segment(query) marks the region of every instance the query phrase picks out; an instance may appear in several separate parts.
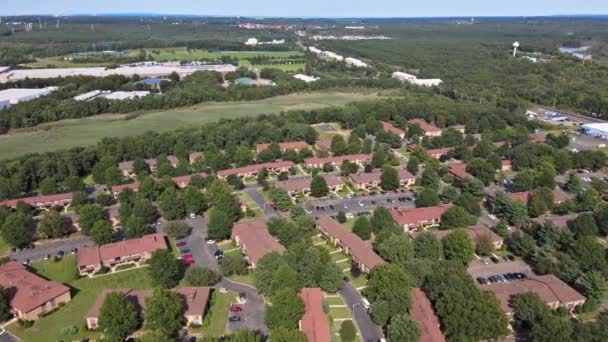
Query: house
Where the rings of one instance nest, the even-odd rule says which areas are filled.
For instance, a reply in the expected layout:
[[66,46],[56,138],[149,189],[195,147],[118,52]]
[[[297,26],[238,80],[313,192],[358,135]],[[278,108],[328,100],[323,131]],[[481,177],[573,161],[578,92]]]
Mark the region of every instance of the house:
[[421,334],[418,340],[420,342],[446,342],[445,338],[442,333],[439,321],[435,314],[430,301],[424,292],[419,288],[413,288],[411,292],[411,303],[410,314],[413,320],[417,322]]
[[[294,141],[292,142],[288,142],[278,143],[278,145],[282,153],[283,153],[288,150],[294,150],[297,152],[301,150],[309,147],[309,145],[304,141]],[[264,143],[260,144],[256,144],[256,153],[259,153],[267,149],[270,145],[269,143]]]
[[[123,161],[118,163],[118,167],[124,177],[128,177],[134,174],[134,161]],[[156,172],[157,166],[158,163],[156,159],[145,159],[145,163],[147,164],[149,168],[152,173]],[[178,166],[179,160],[176,156],[172,155],[168,155],[167,159],[174,168]]]
[[26,267],[14,261],[10,261],[0,266],[0,286],[4,288],[9,298],[9,304],[11,313],[17,318],[23,320],[34,321],[38,319],[46,313],[59,307],[71,301],[71,296],[69,287],[56,282],[47,280],[35,274],[28,271]]
[[[283,189],[287,191],[290,196],[294,196],[300,193],[306,193],[310,192],[310,188],[312,180],[312,177],[308,176],[306,177],[302,177],[289,179],[284,181],[278,181],[274,183],[275,187]],[[330,174],[324,174],[320,176],[322,176],[325,180],[331,192],[332,191],[337,191],[341,188],[343,184],[341,180],[337,176]]]
[[70,193],[66,193],[47,195],[41,195],[23,198],[7,200],[0,202],[0,207],[3,206],[10,208],[15,208],[18,202],[22,202],[37,208],[48,208],[56,206],[66,206],[72,203],[73,193],[69,192]]
[[424,228],[430,226],[440,224],[442,214],[449,208],[449,205],[442,205],[444,204],[436,206],[419,208],[403,208],[390,210],[390,213],[394,221],[399,225],[403,227],[405,232],[407,232],[420,226]]
[[323,308],[323,294],[321,288],[303,288],[299,294],[305,306],[305,312],[299,322],[299,330],[305,335],[308,342],[331,342],[332,340],[329,319]]
[[[351,183],[356,189],[361,190],[380,187],[381,179],[382,172],[378,171],[374,171],[369,173],[361,173],[351,174],[349,177]],[[407,170],[401,169],[398,171],[401,186],[410,186],[414,185],[415,181],[415,177],[409,173]]]
[[122,161],[124,162],[119,162],[118,167],[124,177],[128,177],[132,175],[134,172],[134,161]]
[[533,143],[543,143],[546,141],[546,137],[544,135],[536,134],[531,134],[529,137],[530,141]]
[[430,149],[426,150],[426,154],[430,157],[436,159],[440,159],[445,156],[450,155],[448,154],[455,150],[454,149],[453,147],[448,147],[444,148]]
[[405,131],[399,128],[395,127],[392,123],[384,121],[381,121],[382,126],[384,131],[387,133],[391,133],[396,135],[403,139],[405,138]]
[[218,171],[217,174],[218,177],[224,179],[231,175],[235,175],[241,177],[248,177],[257,175],[261,170],[266,169],[270,173],[279,173],[285,171],[289,171],[290,168],[294,166],[294,163],[290,161],[277,161],[279,162],[274,162],[259,164],[236,168]]
[[277,252],[282,254],[286,249],[272,237],[268,231],[266,223],[262,218],[257,220],[254,220],[236,223],[233,227],[232,232],[232,238],[237,246],[240,246],[242,251],[245,255],[252,269],[255,269],[257,262],[266,254],[272,252]]
[[179,158],[177,156],[173,155],[169,155],[168,157],[167,155],[167,160],[168,160],[172,167],[176,168],[177,167],[179,162]]
[[413,119],[408,121],[409,126],[410,125],[418,125],[422,131],[423,131],[425,136],[432,137],[436,137],[441,136],[442,130],[442,129],[429,124],[425,121],[421,119]]
[[[487,227],[479,225],[474,225],[468,227],[465,231],[472,242],[477,246],[483,236],[487,236],[492,243],[495,249],[500,249],[504,242],[503,238]],[[434,236],[441,240],[449,234],[453,230],[437,230],[431,232]],[[412,239],[416,240],[421,234],[415,231],[410,231],[409,234]]]
[[533,275],[525,280],[491,284],[485,285],[480,285],[482,290],[492,291],[496,296],[500,303],[502,309],[510,316],[513,311],[509,304],[511,296],[531,292],[537,294],[543,302],[551,308],[556,309],[559,307],[563,307],[571,311],[577,306],[584,304],[586,298],[557,277],[551,274],[545,275]]
[[190,164],[193,164],[197,161],[203,157],[203,153],[201,152],[193,152],[189,154],[189,160]]
[[317,220],[318,228],[322,234],[335,245],[343,249],[343,252],[350,256],[352,258],[352,262],[358,265],[361,270],[366,273],[371,273],[374,267],[384,263],[384,260],[373,251],[372,247],[358,236],[348,231],[332,218],[330,217],[322,217]]
[[[210,296],[210,287],[184,287],[170,290],[178,294],[182,302],[184,311],[183,314],[184,321],[189,325],[193,324],[202,325],[204,317],[208,308]],[[103,304],[108,294],[114,292],[121,293],[126,296],[129,301],[133,303],[141,319],[145,314],[145,300],[153,296],[153,290],[115,289],[104,289],[99,295],[93,305],[85,316],[87,329],[92,330],[98,329],[99,325],[99,318]]]
[[473,176],[466,171],[467,165],[468,164],[462,163],[457,163],[453,164],[448,165],[448,172],[454,177],[456,181],[462,183],[465,179],[470,178],[474,178]]
[[533,222],[540,224],[550,223],[558,227],[568,227],[571,221],[575,220],[579,215],[584,213],[570,213],[572,214],[562,215],[548,214],[537,217],[532,219]]
[[149,259],[154,251],[167,248],[164,235],[160,233],[146,235],[135,239],[119,241],[103,245],[86,246],[79,248],[77,256],[77,264],[80,276],[92,276],[103,267],[106,267],[113,271],[120,265],[129,264],[142,265]]
[[136,192],[139,190],[139,182],[133,182],[129,183],[112,186],[111,189],[114,198],[118,198],[119,194],[126,189],[130,189]]
[[186,175],[182,176],[172,177],[173,182],[175,183],[177,187],[182,188],[184,188],[188,186],[192,177],[197,176],[201,176],[199,177],[205,178],[209,175],[203,172],[192,175]]
[[362,166],[366,163],[371,162],[372,154],[357,154],[355,155],[348,155],[331,157],[319,158],[308,158],[304,160],[305,165],[310,168],[322,168],[326,164],[330,164],[335,167],[339,167],[344,161],[348,161],[356,164]]
[[463,134],[465,134],[466,129],[465,125],[454,125],[456,126],[452,126],[452,128],[459,132]]
[[513,170],[512,165],[512,161],[510,160],[501,160],[501,171],[505,172],[506,171],[511,171]]

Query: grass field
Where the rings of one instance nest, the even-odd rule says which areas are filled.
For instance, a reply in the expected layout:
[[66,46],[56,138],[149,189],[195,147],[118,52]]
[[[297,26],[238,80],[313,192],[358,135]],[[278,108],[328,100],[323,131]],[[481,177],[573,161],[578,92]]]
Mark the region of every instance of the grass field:
[[263,56],[279,58],[286,58],[292,56],[304,57],[304,53],[297,51],[210,51],[197,49],[188,51],[184,48],[166,48],[164,49],[148,49],[148,52],[152,54],[153,59],[156,61],[167,61],[192,60],[211,59],[213,60],[221,58],[223,56],[229,56],[233,58],[246,59],[256,56]]
[[206,316],[203,326],[203,332],[204,336],[209,337],[213,336],[218,337],[224,335],[228,319],[230,306],[235,300],[237,294],[233,292],[221,293],[218,291],[213,291],[212,303],[209,311]]
[[33,263],[31,266],[36,272],[38,274],[46,278],[62,283],[69,283],[77,280],[79,276],[78,275],[76,260],[76,255],[67,255],[61,261],[47,260],[41,261]]
[[1,238],[3,237],[0,237],[0,256],[2,256],[6,255],[9,251],[10,245]]
[[253,286],[255,286],[255,279],[254,272],[250,272],[244,275],[233,275],[227,278],[229,279],[229,280]]
[[307,110],[321,108],[329,106],[340,106],[352,102],[379,98],[376,93],[371,91],[366,93],[356,92],[318,92],[280,96],[264,100],[220,103],[207,103],[192,107],[176,109],[165,111],[143,113],[135,119],[125,120],[126,115],[110,114],[99,115],[86,118],[65,120],[37,126],[31,129],[16,130],[0,137],[0,159],[7,159],[30,153],[38,153],[54,151],[69,148],[94,144],[104,137],[125,137],[144,133],[148,131],[155,131],[159,132],[191,127],[223,118],[227,119],[250,116],[255,116],[265,113],[278,113],[282,111],[297,109]]
[[[91,279],[85,278],[80,279],[67,283],[73,289],[72,294],[72,301],[57,311],[41,319],[29,328],[24,328],[15,323],[9,326],[8,330],[24,341],[31,342],[66,341],[71,341],[80,340],[86,337],[97,339],[100,333],[86,331],[84,318],[86,314],[95,301],[100,292],[105,288],[125,288],[142,289],[151,288],[150,280],[145,269],[136,269],[115,274],[111,274]],[[75,335],[63,335],[60,330],[70,326],[74,326],[78,328],[78,333]]]

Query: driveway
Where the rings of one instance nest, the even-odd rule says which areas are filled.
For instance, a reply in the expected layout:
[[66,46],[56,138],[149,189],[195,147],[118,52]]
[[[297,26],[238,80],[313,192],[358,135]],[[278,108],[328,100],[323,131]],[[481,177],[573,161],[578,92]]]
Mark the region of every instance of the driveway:
[[372,341],[378,341],[384,337],[381,327],[378,326],[372,321],[370,316],[365,308],[361,303],[361,294],[347,282],[343,287],[339,292],[346,304],[351,309],[353,317],[356,322],[361,334],[362,340],[363,342]]
[[265,199],[259,192],[257,189],[259,187],[256,185],[248,185],[243,191],[248,194],[251,198],[263,211],[266,218],[271,216],[275,216],[279,213],[269,205]]
[[409,190],[403,190],[403,192],[388,192],[384,194],[378,193],[375,195],[367,195],[348,198],[348,197],[328,199],[320,199],[307,203],[301,203],[301,205],[310,210],[315,217],[326,216],[337,216],[340,211],[350,214],[356,215],[360,213],[370,213],[378,207],[385,207],[389,209],[396,208],[415,208],[415,197]]
[[18,339],[7,331],[1,335],[0,336],[0,342],[16,342],[20,340]]
[[81,248],[82,246],[95,244],[87,237],[85,236],[78,236],[76,237],[50,242],[39,245],[35,245],[35,248],[21,250],[17,252],[11,253],[10,258],[22,263],[25,259],[29,259],[32,262],[44,259],[44,258],[48,253],[52,256],[56,255],[60,250],[67,254],[74,248]]

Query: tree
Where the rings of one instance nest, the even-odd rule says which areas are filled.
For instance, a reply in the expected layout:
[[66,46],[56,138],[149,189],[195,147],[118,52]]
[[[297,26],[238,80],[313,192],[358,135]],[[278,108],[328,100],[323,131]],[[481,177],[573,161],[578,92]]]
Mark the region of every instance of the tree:
[[146,269],[152,281],[153,285],[164,288],[172,288],[176,286],[183,277],[183,266],[181,260],[175,258],[171,252],[163,249],[164,250],[158,250],[153,252],[151,257],[148,262],[149,267]]
[[93,227],[89,233],[90,238],[97,244],[101,245],[113,242],[114,241],[114,237],[112,225],[108,221],[100,220],[95,223]]
[[44,238],[56,238],[65,236],[70,233],[70,220],[66,217],[63,216],[58,212],[54,210],[48,210],[44,215],[38,226],[38,230]]
[[569,172],[567,181],[564,185],[564,189],[569,192],[575,194],[579,192],[582,188],[580,178],[577,176],[575,172]]
[[418,158],[415,156],[411,156],[409,159],[406,167],[409,172],[413,175],[417,175],[419,167],[420,162]]
[[10,298],[5,289],[1,286],[0,287],[0,322],[4,322],[9,320],[11,316]]
[[400,180],[398,171],[394,168],[390,166],[386,165],[382,169],[380,185],[383,190],[390,191],[394,190],[399,188],[400,184]]
[[477,244],[476,249],[477,254],[484,256],[490,256],[492,252],[494,252],[495,247],[489,235],[483,235],[481,236],[480,236]]
[[496,168],[490,163],[483,159],[479,158],[472,158],[467,164],[466,171],[480,180],[486,185],[490,184],[494,180],[495,176]]
[[208,205],[207,200],[204,194],[198,189],[192,186],[188,186],[185,190],[182,191],[181,196],[187,213],[201,214],[207,210]]
[[532,190],[534,185],[534,176],[531,170],[525,170],[518,172],[515,176],[512,181],[513,190],[517,192],[528,191]]
[[430,232],[422,232],[417,238],[414,242],[414,257],[422,259],[439,260],[443,259],[443,255],[444,255],[442,242]]
[[343,211],[339,211],[337,215],[337,221],[340,223],[345,223],[347,222],[347,218],[345,212]]
[[409,315],[405,314],[398,314],[391,319],[389,324],[387,328],[387,336],[388,340],[392,341],[405,342],[416,342],[421,335],[421,331],[417,324]]
[[292,329],[288,329],[283,327],[279,327],[279,328],[272,330],[270,334],[273,342],[307,342],[307,338],[301,331]]
[[445,256],[447,260],[452,260],[460,262],[465,265],[472,259],[475,252],[475,247],[474,245],[466,233],[464,229],[456,229],[447,235],[442,241]]
[[592,214],[585,213],[587,214],[582,214],[575,218],[571,223],[571,228],[574,233],[579,236],[596,235],[598,234],[598,228],[595,220]]
[[19,212],[13,212],[5,220],[1,230],[2,238],[9,244],[14,247],[21,247],[26,245],[31,242],[32,234],[32,222],[31,217]]
[[417,192],[415,202],[416,207],[430,207],[439,204],[439,198],[435,189],[429,188],[424,188]]
[[534,182],[536,187],[546,187],[552,189],[555,187],[555,181],[556,171],[553,165],[549,162],[541,162],[536,168],[535,173],[535,177]]
[[112,204],[113,196],[105,192],[99,192],[96,196],[95,203],[100,206],[105,207],[109,206]]
[[228,255],[224,257],[221,266],[221,272],[223,276],[240,275],[244,275],[247,271],[247,263],[243,256],[239,254],[233,255]]
[[447,229],[464,228],[470,225],[475,223],[475,219],[463,208],[458,206],[452,206],[444,211],[441,217],[440,229]]
[[356,338],[357,331],[355,326],[352,320],[346,320],[342,322],[339,332],[341,340],[345,342],[354,342]]
[[128,218],[124,224],[124,233],[125,237],[129,239],[136,238],[140,237],[149,233],[150,233],[150,228],[142,218],[138,216],[133,215]]
[[377,207],[374,211],[370,219],[370,223],[373,232],[377,234],[382,230],[388,227],[392,226],[396,226],[396,224],[392,218],[389,211],[384,207]]
[[575,198],[576,208],[577,212],[589,211],[593,210],[597,204],[601,202],[601,198],[599,194],[595,189],[591,188],[587,188],[586,190],[579,192]]
[[39,185],[40,191],[43,195],[48,195],[56,193],[58,191],[58,187],[57,183],[55,179],[51,177],[47,177],[42,180]]
[[475,224],[477,220],[476,218],[481,215],[481,211],[480,202],[479,198],[473,197],[470,193],[464,192],[454,201],[455,205],[460,207],[466,210],[470,215],[468,216],[470,224]]
[[[363,295],[371,301],[372,305],[378,301],[384,301],[387,305],[388,317],[393,317],[394,315],[410,309],[410,292],[412,283],[410,277],[404,270],[402,266],[388,264],[384,264],[375,267],[367,286],[363,291]],[[381,322],[375,317],[377,324],[383,325],[387,322]]]
[[212,286],[216,284],[220,280],[221,276],[216,272],[212,270],[205,267],[195,266],[190,266],[185,273],[184,279],[187,285],[192,287],[207,286]]
[[283,327],[289,329],[298,329],[298,323],[305,311],[304,304],[301,298],[299,297],[294,289],[287,288],[283,288],[271,297],[272,306],[266,305],[265,322],[269,329],[273,330]]
[[160,210],[163,217],[169,220],[181,219],[185,217],[186,211],[185,205],[182,198],[174,188],[169,188],[162,193],[157,200],[157,204]]
[[608,204],[603,202],[598,204],[594,210],[593,215],[596,221],[599,233],[604,236],[608,234]]
[[282,264],[276,271],[273,277],[272,281],[270,285],[270,291],[269,293],[271,296],[276,293],[283,288],[290,288],[295,290],[299,290],[300,286],[298,278],[298,274],[287,264]]
[[115,185],[120,184],[121,180],[122,181],[123,177],[121,173],[116,167],[117,166],[111,166],[104,170],[103,176],[104,182],[105,184],[110,185]]
[[224,212],[216,208],[212,208],[208,213],[208,238],[216,240],[224,240],[230,237],[231,232],[232,228],[232,222]]
[[157,330],[163,333],[163,335],[170,337],[175,337],[183,325],[183,307],[182,300],[177,293],[163,289],[156,289],[151,297],[145,299],[145,329]]
[[85,205],[80,207],[78,211],[79,217],[78,224],[82,231],[84,235],[89,235],[90,231],[93,227],[95,223],[101,220],[105,220],[105,214],[104,209],[97,205]]
[[122,341],[134,331],[139,324],[138,314],[135,306],[123,293],[117,292],[109,292],[106,296],[100,310],[99,321],[100,330],[103,331],[105,337],[112,341]]
[[319,198],[322,197],[327,196],[329,192],[329,188],[325,179],[321,175],[317,175],[315,176],[314,176],[311,182],[311,196]]
[[593,298],[597,300],[601,300],[608,289],[608,283],[606,279],[601,272],[596,271],[592,271],[583,274],[577,282],[585,295],[589,298]]
[[385,260],[393,264],[403,265],[414,256],[414,249],[409,237],[403,234],[399,235],[395,235],[391,234],[391,236],[383,241],[377,245],[377,251],[380,256]]
[[460,193],[457,188],[456,188],[452,186],[448,186],[444,188],[443,188],[442,192],[439,195],[441,202],[446,204],[452,202],[457,198],[459,197]]
[[382,167],[385,163],[387,159],[387,155],[386,151],[382,149],[377,149],[372,155],[372,157],[371,164],[373,168],[378,168]]
[[605,258],[605,254],[604,247],[597,241],[597,237],[593,236],[580,236],[574,243],[571,248],[570,254],[574,259],[578,261],[581,268],[584,272],[595,270],[606,272],[607,262]]
[[426,168],[425,168],[417,182],[420,186],[426,187],[434,189],[439,189],[440,179],[437,173],[437,169],[428,165],[427,166]]
[[275,206],[281,211],[287,211],[293,207],[293,203],[286,189],[274,187],[268,193],[270,199]]
[[271,289],[271,285],[274,278],[274,274],[278,269],[281,266],[285,264],[285,262],[282,258],[281,255],[276,252],[272,252],[264,255],[258,262],[256,266],[255,273],[255,286],[261,294],[265,294],[266,295],[270,294]]
[[170,237],[177,239],[182,239],[190,235],[191,231],[191,227],[183,221],[171,221],[167,223],[164,229],[165,233]]
[[371,226],[369,221],[367,217],[363,216],[356,218],[352,230],[352,232],[364,240],[369,240],[371,236]]
[[536,293],[527,293],[512,295],[510,304],[513,309],[513,317],[517,325],[527,332],[528,338],[533,341],[540,341],[544,342],[555,341],[571,341],[570,337],[572,333],[572,326],[570,322],[559,317],[553,314]]

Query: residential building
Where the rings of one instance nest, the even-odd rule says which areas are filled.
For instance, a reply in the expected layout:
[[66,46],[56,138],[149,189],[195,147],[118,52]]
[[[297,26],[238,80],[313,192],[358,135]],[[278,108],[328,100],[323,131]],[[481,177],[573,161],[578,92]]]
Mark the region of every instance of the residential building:
[[163,81],[168,82],[172,81],[170,79],[160,78],[148,78],[150,79],[145,79],[138,82],[138,83],[143,84],[149,88],[152,89],[157,90],[161,90],[161,84]]
[[182,176],[172,177],[173,182],[180,188],[184,188],[188,186],[193,176],[199,176],[203,178],[205,178],[209,175],[203,172],[192,175],[186,175]]
[[305,307],[305,312],[299,322],[299,330],[306,336],[307,342],[331,342],[332,340],[329,319],[323,308],[323,294],[321,288],[304,288],[300,291],[300,295]]
[[66,193],[47,195],[41,195],[29,197],[14,199],[7,200],[0,202],[0,207],[3,206],[10,208],[15,208],[18,202],[22,202],[37,208],[48,208],[56,206],[66,206],[71,204],[73,196],[73,193],[69,192],[70,193]]
[[374,267],[384,263],[384,260],[374,252],[370,244],[367,243],[358,236],[350,232],[331,217],[322,217],[317,220],[318,228],[322,234],[335,245],[343,249],[343,252],[351,257],[353,263],[356,263],[361,270],[366,273],[371,273]]
[[[352,174],[349,177],[351,183],[356,189],[360,190],[364,190],[372,188],[376,188],[380,187],[382,171],[374,171],[367,173],[363,172]],[[404,169],[399,169],[398,171],[400,183],[401,186],[410,186],[414,185],[415,181],[415,177],[406,170]]]
[[416,76],[402,72],[395,72],[392,74],[392,78],[396,79],[402,82],[408,82],[412,84],[431,87],[429,86],[436,86],[442,83],[442,79],[418,79],[417,76]]
[[121,161],[123,162],[119,162],[118,167],[124,177],[128,177],[132,175],[134,172],[134,161]]
[[33,321],[38,320],[43,315],[71,301],[70,288],[62,284],[52,281],[47,280],[35,274],[28,271],[26,267],[14,261],[10,261],[0,266],[0,286],[3,287],[9,296],[9,304],[11,313],[18,319]]
[[559,307],[563,307],[569,310],[573,310],[577,306],[584,304],[586,298],[578,292],[555,276],[551,274],[545,275],[533,275],[525,280],[491,284],[485,285],[480,285],[481,289],[492,291],[496,296],[500,303],[502,309],[510,316],[513,310],[510,305],[510,300],[513,295],[532,292],[537,294],[543,302],[553,309],[557,309]]
[[390,213],[396,223],[404,228],[404,231],[407,232],[420,226],[424,228],[430,226],[440,224],[442,214],[449,208],[449,205],[442,205],[444,204],[436,206],[419,208],[403,208],[390,210]]
[[358,59],[350,57],[348,57],[344,59],[345,63],[348,65],[356,67],[364,68],[368,67],[368,64]]
[[172,167],[176,168],[177,167],[179,162],[179,158],[177,156],[173,155],[168,155],[167,158]]
[[330,151],[331,149],[332,139],[330,138],[324,138],[316,141],[315,146],[318,150],[326,151]]
[[266,223],[262,218],[257,220],[254,220],[236,223],[233,227],[232,232],[232,238],[237,246],[240,246],[242,251],[245,255],[252,269],[255,269],[257,263],[266,253],[275,252],[282,253],[286,250],[282,245],[273,238],[268,231]]
[[[180,288],[172,289],[173,292],[177,293],[182,301],[183,307],[183,317],[188,326],[192,324],[202,325],[208,307],[210,296],[210,287],[184,287]],[[141,319],[145,314],[145,300],[153,296],[153,290],[116,289],[104,289],[99,295],[93,305],[85,316],[87,329],[91,330],[95,330],[99,328],[99,318],[103,304],[108,294],[114,292],[122,293],[129,301],[133,303]]]
[[510,160],[501,160],[501,171],[505,172],[506,171],[512,171],[512,161]]
[[315,81],[319,80],[319,78],[302,74],[297,74],[293,76],[295,78],[303,81],[307,83],[317,82]]
[[534,143],[544,143],[546,139],[547,138],[543,135],[537,134],[531,134],[529,137],[531,142]]
[[77,264],[80,276],[92,276],[103,267],[106,267],[113,271],[120,265],[129,264],[142,265],[149,259],[154,251],[163,249],[167,249],[164,235],[160,233],[155,233],[132,239],[115,242],[103,245],[86,246],[79,248],[77,256]]
[[138,192],[139,188],[139,182],[133,182],[129,183],[112,186],[111,189],[114,198],[118,198],[119,194],[126,189],[130,189],[136,192]]
[[399,128],[395,127],[392,123],[384,121],[381,121],[381,123],[385,132],[394,134],[398,136],[402,139],[406,138],[405,137],[405,131]]
[[[278,143],[280,149],[283,153],[288,150],[294,150],[297,152],[301,150],[309,147],[309,145],[304,141],[295,141],[291,142],[288,142]],[[256,144],[256,152],[259,153],[267,149],[270,145],[269,143],[264,143],[260,144]]]
[[448,154],[455,150],[454,149],[453,147],[448,147],[444,148],[432,149],[426,150],[426,154],[430,157],[438,160],[445,156],[450,155]]
[[459,132],[463,134],[465,134],[466,130],[466,129],[465,125],[454,125],[456,126],[452,126],[452,128]]
[[457,163],[453,164],[448,165],[448,172],[453,176],[456,181],[460,183],[464,181],[465,179],[470,178],[474,178],[473,176],[466,171],[467,165],[468,164],[462,163]]
[[418,125],[424,133],[425,136],[432,137],[436,137],[441,136],[442,130],[442,129],[429,124],[425,121],[421,119],[413,119],[408,121],[409,126],[410,125]]
[[189,160],[190,164],[193,164],[197,161],[203,157],[203,153],[201,152],[193,152],[189,154]]
[[102,94],[98,96],[101,97],[105,98],[109,100],[117,100],[121,101],[124,100],[128,100],[140,98],[150,95],[150,91],[116,91],[114,92]]
[[411,303],[410,314],[413,320],[417,322],[421,334],[417,342],[446,342],[445,338],[442,333],[439,321],[435,314],[430,301],[424,292],[419,288],[413,288],[411,292]]
[[[478,245],[482,237],[487,236],[492,243],[495,249],[500,249],[504,242],[503,238],[487,227],[479,225],[473,225],[465,229],[465,231],[472,242],[476,245]],[[449,234],[453,230],[436,230],[431,232],[434,236],[441,240]],[[409,234],[412,239],[416,240],[421,234],[415,231],[410,231]]]
[[348,161],[356,164],[362,166],[366,163],[370,162],[372,158],[372,154],[358,154],[354,155],[348,155],[331,157],[319,158],[318,157],[305,159],[304,162],[307,167],[314,168],[322,168],[326,164],[330,164],[335,167],[339,167],[344,161]]
[[[312,180],[312,177],[308,176],[304,177],[293,178],[283,181],[278,181],[274,183],[275,187],[283,189],[287,191],[290,196],[294,196],[300,193],[309,193]],[[332,191],[338,191],[342,187],[343,183],[340,178],[332,174],[322,174],[321,176],[324,178],[331,192]]]
[[294,163],[290,161],[277,161],[279,162],[274,162],[259,164],[236,168],[218,171],[217,176],[224,179],[231,175],[235,175],[241,177],[245,177],[256,176],[261,170],[266,169],[270,173],[279,173],[285,171],[289,171],[290,168],[294,166]]
[[537,217],[532,219],[533,222],[540,224],[550,223],[558,227],[568,227],[570,223],[583,213],[570,213],[572,214],[562,215],[548,214]]

